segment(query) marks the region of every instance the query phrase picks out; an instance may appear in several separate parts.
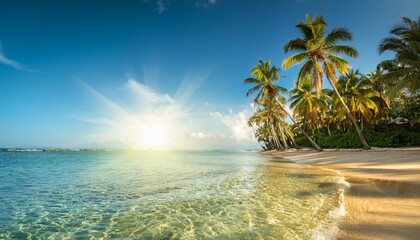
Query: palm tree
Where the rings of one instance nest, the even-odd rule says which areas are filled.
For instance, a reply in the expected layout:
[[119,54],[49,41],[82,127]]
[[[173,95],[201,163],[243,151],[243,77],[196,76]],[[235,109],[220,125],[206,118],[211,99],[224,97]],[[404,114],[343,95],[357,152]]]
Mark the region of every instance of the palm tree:
[[[270,104],[263,107],[263,109],[257,108],[253,114],[248,121],[248,125],[253,127],[257,127],[257,130],[254,132],[258,142],[264,142],[265,146],[262,145],[264,149],[289,149],[288,145],[287,136],[289,136],[291,142],[295,145],[293,138],[289,135],[286,135],[287,131],[286,127],[284,123],[285,115],[279,108],[277,108],[274,102],[270,102]],[[280,131],[280,134],[276,133]]]
[[387,92],[386,82],[384,80],[384,72],[381,66],[379,65],[378,65],[375,71],[367,73],[366,76],[368,80],[369,78],[371,88],[379,93],[379,95],[375,100],[377,104],[380,116],[380,117],[385,118],[386,112],[389,108],[390,101]]
[[259,111],[258,114],[259,116],[265,124],[270,129],[271,133],[271,137],[275,147],[277,149],[283,150],[284,148],[283,144],[282,144],[276,131],[277,119],[274,103],[272,102],[268,102],[270,103],[266,103],[265,108]]
[[[279,130],[281,139],[283,143],[285,149],[289,149],[289,144],[288,146],[287,138],[285,132],[286,132],[286,128],[285,119],[287,118],[287,114],[279,108],[275,107],[277,105],[273,104],[274,108],[272,109],[274,110],[273,113],[277,119],[277,126]],[[283,104],[285,103],[285,99],[283,97],[279,96],[281,103]],[[293,137],[292,140],[293,142]]]
[[355,119],[341,97],[335,85],[337,81],[336,73],[346,74],[350,66],[347,60],[336,55],[346,55],[352,57],[357,57],[358,53],[354,48],[346,45],[338,45],[339,41],[352,40],[352,34],[347,29],[342,27],[334,29],[325,36],[327,25],[322,16],[316,16],[311,20],[306,14],[306,22],[300,22],[295,26],[303,33],[303,38],[297,38],[289,41],[284,47],[284,52],[295,51],[300,52],[285,59],[282,65],[284,69],[289,69],[294,65],[306,61],[299,72],[299,79],[306,75],[311,74],[318,96],[322,93],[323,75],[325,75],[346,111],[348,118],[352,121],[364,149],[371,149],[366,141]]
[[303,129],[306,130],[308,125],[313,129],[318,129],[320,126],[320,113],[328,111],[328,106],[326,102],[330,97],[324,94],[318,96],[316,91],[313,91],[314,87],[311,81],[311,76],[307,75],[304,79],[296,81],[296,87],[290,90],[290,94],[291,96],[289,100],[291,102],[290,106],[294,111],[294,115],[298,114],[303,120]]
[[[379,110],[374,99],[375,97],[379,97],[379,93],[372,88],[369,80],[360,74],[358,70],[355,71],[351,70],[347,74],[340,77],[337,83],[337,88],[350,110],[352,115],[359,118],[362,126],[364,121],[368,123],[371,121],[373,114]],[[339,105],[338,95],[334,93],[332,98],[333,100],[333,106]],[[346,114],[342,111],[342,115]]]
[[270,60],[266,62],[259,60],[259,64],[254,67],[251,71],[251,74],[255,76],[254,78],[248,78],[244,80],[244,84],[251,84],[256,85],[247,91],[249,92],[245,95],[249,96],[258,91],[256,98],[255,96],[254,102],[263,105],[270,101],[275,101],[284,113],[286,113],[298,128],[305,136],[317,151],[321,151],[322,150],[309,136],[296,122],[293,117],[289,109],[287,109],[285,105],[278,100],[279,92],[287,92],[287,90],[282,87],[278,86],[272,83],[278,81],[279,77],[279,69],[274,66],[272,68]]
[[[264,150],[267,150],[268,134],[265,133],[265,131],[263,131],[262,120],[263,120],[259,114],[258,114],[260,110],[258,109],[249,119],[247,123],[249,127],[252,127],[254,134],[258,142]],[[256,127],[256,130],[253,128]],[[260,143],[263,142],[264,144]]]
[[379,53],[381,54],[386,51],[391,51],[395,52],[395,58],[391,60],[387,60],[380,63],[380,65],[388,71],[384,76],[385,78],[391,86],[390,90],[390,94],[394,96],[404,89],[406,89],[413,94],[420,94],[420,17],[417,21],[404,17],[402,19],[403,23],[395,26],[389,31],[393,36],[383,39],[379,46]]
[[[269,142],[268,139],[272,139],[272,133],[271,129],[270,131],[263,130],[269,125],[267,119],[268,121],[268,116],[275,116],[274,122],[277,123],[278,130],[280,133],[280,137],[283,145],[285,149],[289,149],[289,144],[293,145],[296,149],[298,146],[294,140],[293,134],[289,131],[288,126],[285,122],[285,119],[288,115],[274,104],[274,102],[269,102],[271,103],[263,108],[265,109],[256,108],[254,113],[248,121],[248,126],[253,127],[254,133],[258,141],[266,143]],[[285,103],[285,99],[279,95],[280,102]],[[264,149],[267,149],[269,147],[263,146]],[[258,128],[255,132],[254,127]],[[269,111],[265,111],[270,108],[270,114]],[[271,145],[274,147],[274,144]],[[267,132],[271,132],[271,133],[267,133]]]

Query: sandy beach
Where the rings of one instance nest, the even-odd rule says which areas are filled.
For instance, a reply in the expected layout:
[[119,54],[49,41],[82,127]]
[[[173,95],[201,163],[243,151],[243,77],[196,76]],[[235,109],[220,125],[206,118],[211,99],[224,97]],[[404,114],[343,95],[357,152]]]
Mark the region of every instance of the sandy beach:
[[356,150],[326,150],[319,152],[308,150],[270,151],[264,153],[296,162],[336,170],[343,174],[351,185],[345,196],[346,215],[340,220],[339,227],[338,239],[420,239],[420,148],[386,149],[374,148],[368,151]]

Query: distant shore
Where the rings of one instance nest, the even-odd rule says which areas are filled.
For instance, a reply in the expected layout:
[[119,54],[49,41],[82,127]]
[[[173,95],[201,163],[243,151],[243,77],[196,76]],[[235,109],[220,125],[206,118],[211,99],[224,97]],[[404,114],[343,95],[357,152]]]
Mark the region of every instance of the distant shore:
[[319,152],[307,149],[280,151],[264,151],[263,154],[270,155],[299,163],[303,163],[339,171],[351,185],[345,196],[346,215],[340,220],[338,239],[418,239],[420,233],[420,147],[412,148],[373,148],[367,151],[356,149],[329,149]]

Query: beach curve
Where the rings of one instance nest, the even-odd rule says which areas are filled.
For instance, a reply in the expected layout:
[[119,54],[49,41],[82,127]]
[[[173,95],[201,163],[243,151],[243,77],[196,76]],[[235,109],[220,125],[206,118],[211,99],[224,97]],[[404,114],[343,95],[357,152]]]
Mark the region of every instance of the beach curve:
[[374,148],[368,151],[356,149],[327,149],[322,152],[318,152],[307,149],[282,151],[265,151],[264,154],[296,162],[339,171],[352,186],[346,191],[345,198],[346,215],[340,220],[339,225],[338,239],[418,239],[420,233],[420,148]]

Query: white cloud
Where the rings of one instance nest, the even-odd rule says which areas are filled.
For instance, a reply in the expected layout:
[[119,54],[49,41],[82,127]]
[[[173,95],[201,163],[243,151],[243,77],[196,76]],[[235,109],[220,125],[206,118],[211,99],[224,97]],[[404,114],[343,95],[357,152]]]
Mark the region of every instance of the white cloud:
[[202,132],[194,132],[192,133],[188,136],[195,138],[204,138],[207,136]]
[[224,139],[229,138],[229,136],[224,134],[206,133],[204,133],[200,131],[198,132],[192,132],[191,134],[187,135],[192,138],[207,139]]
[[208,5],[213,5],[215,4],[217,0],[202,0],[195,2],[195,4],[196,6],[206,8],[210,6]]
[[142,2],[147,3],[153,3],[157,5],[157,8],[155,10],[160,14],[168,10],[168,5],[170,5],[170,1],[168,0],[141,0]]
[[156,3],[158,7],[157,10],[160,14],[168,10],[167,6],[169,5],[169,1],[163,0],[157,0]]
[[13,67],[18,70],[22,70],[23,68],[23,66],[19,63],[6,57],[3,52],[2,50],[2,46],[0,43],[0,63],[11,66],[12,67]]
[[129,79],[127,83],[128,88],[138,97],[144,99],[153,103],[173,103],[175,102],[173,98],[167,94],[162,94],[158,93],[154,90],[138,82],[131,77],[129,77]]
[[232,137],[238,141],[249,141],[254,139],[254,134],[251,128],[247,125],[248,119],[251,114],[249,110],[245,109],[237,113],[233,113],[232,109],[229,109],[229,113],[227,114],[223,114],[219,112],[211,112],[210,115],[214,118],[218,119],[222,123],[231,131]]
[[[157,5],[157,7],[155,10],[160,14],[161,14],[166,11],[168,11],[168,6],[170,5],[171,1],[172,0],[141,0],[142,2],[147,3],[153,3]],[[219,0],[199,0],[194,3],[196,6],[206,8],[210,6],[210,5],[214,5]]]

